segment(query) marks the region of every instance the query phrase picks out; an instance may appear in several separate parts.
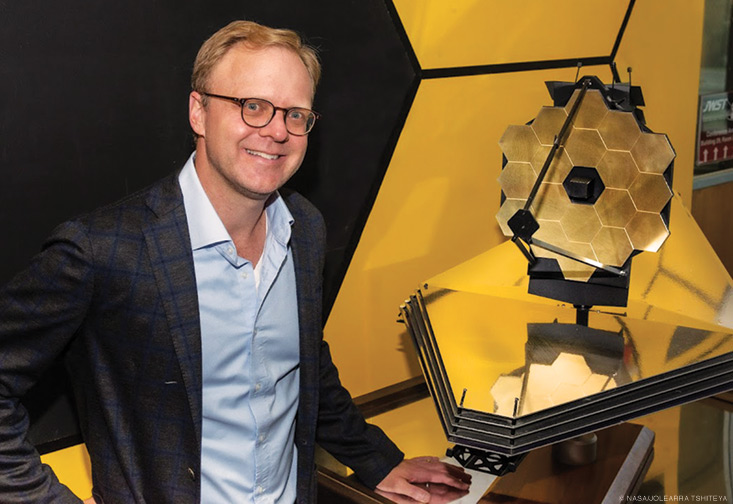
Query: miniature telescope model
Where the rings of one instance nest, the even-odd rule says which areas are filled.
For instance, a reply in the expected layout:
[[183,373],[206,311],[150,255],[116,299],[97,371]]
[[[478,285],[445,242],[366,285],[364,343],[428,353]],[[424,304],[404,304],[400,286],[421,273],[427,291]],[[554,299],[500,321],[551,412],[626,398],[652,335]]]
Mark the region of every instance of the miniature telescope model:
[[496,217],[508,241],[428,280],[401,306],[400,315],[415,344],[424,375],[448,441],[457,445],[448,452],[466,467],[498,474],[513,470],[527,451],[579,437],[618,423],[733,389],[733,281],[671,186],[675,154],[666,135],[651,132],[644,123],[641,89],[629,84],[605,84],[591,75],[573,83],[547,82],[554,106],[544,106],[530,124],[509,126],[499,142],[505,162],[499,179],[503,202]]

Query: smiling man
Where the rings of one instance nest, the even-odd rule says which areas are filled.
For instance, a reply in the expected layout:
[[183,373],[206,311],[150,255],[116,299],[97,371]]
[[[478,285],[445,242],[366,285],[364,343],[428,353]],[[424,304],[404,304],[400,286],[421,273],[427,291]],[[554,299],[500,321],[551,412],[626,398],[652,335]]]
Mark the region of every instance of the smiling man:
[[403,500],[427,501],[430,495],[415,482],[438,483],[463,493],[470,478],[428,456],[407,460],[381,430],[366,423],[341,385],[321,328],[321,285],[325,231],[321,216],[302,196],[279,189],[300,168],[318,114],[311,109],[320,71],[317,55],[294,33],[239,20],[223,28],[203,44],[194,65],[188,113],[197,148],[183,168],[150,188],[60,226],[37,257],[0,292],[0,502],[80,502],[40,460],[27,439],[27,414],[18,401],[58,356],[65,356],[78,404],[81,428],[92,462],[93,496],[88,503],[314,503],[316,488],[314,452],[317,442],[354,470],[364,483]]

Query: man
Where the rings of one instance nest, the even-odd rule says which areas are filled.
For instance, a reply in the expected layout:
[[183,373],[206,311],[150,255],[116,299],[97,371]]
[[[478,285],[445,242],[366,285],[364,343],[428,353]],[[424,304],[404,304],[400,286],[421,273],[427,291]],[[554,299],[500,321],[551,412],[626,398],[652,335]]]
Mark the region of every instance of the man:
[[311,108],[320,69],[315,53],[292,32],[241,21],[226,26],[203,44],[194,65],[188,117],[196,139],[196,150],[181,171],[126,199],[60,226],[28,269],[15,277],[0,293],[0,502],[79,502],[40,461],[26,438],[27,416],[18,401],[56,357],[65,355],[76,395],[81,427],[92,463],[93,497],[88,503],[231,503],[235,502],[310,503],[315,501],[314,449],[317,442],[354,470],[367,485],[425,502],[430,496],[413,482],[440,483],[465,491],[468,478],[427,457],[408,460],[379,429],[364,422],[339,380],[321,331],[321,275],[324,251],[324,225],[318,212],[298,194],[277,191],[295,173],[304,158],[309,133],[318,116]]

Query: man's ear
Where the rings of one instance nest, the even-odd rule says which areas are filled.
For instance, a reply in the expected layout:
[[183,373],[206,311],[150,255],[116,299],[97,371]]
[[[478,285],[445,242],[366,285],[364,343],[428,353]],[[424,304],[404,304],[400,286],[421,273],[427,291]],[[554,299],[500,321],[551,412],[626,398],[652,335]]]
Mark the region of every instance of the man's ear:
[[189,96],[189,121],[192,129],[198,136],[205,136],[205,116],[206,112],[203,102],[202,104],[203,96],[196,91],[192,91]]

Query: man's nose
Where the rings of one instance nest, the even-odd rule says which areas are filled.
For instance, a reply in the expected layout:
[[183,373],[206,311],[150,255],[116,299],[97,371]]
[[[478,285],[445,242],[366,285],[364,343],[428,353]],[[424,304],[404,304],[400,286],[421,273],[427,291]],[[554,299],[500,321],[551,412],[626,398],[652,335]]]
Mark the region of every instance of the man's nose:
[[278,109],[268,124],[260,129],[260,135],[272,137],[275,141],[282,142],[286,141],[290,136],[285,123],[285,111]]

